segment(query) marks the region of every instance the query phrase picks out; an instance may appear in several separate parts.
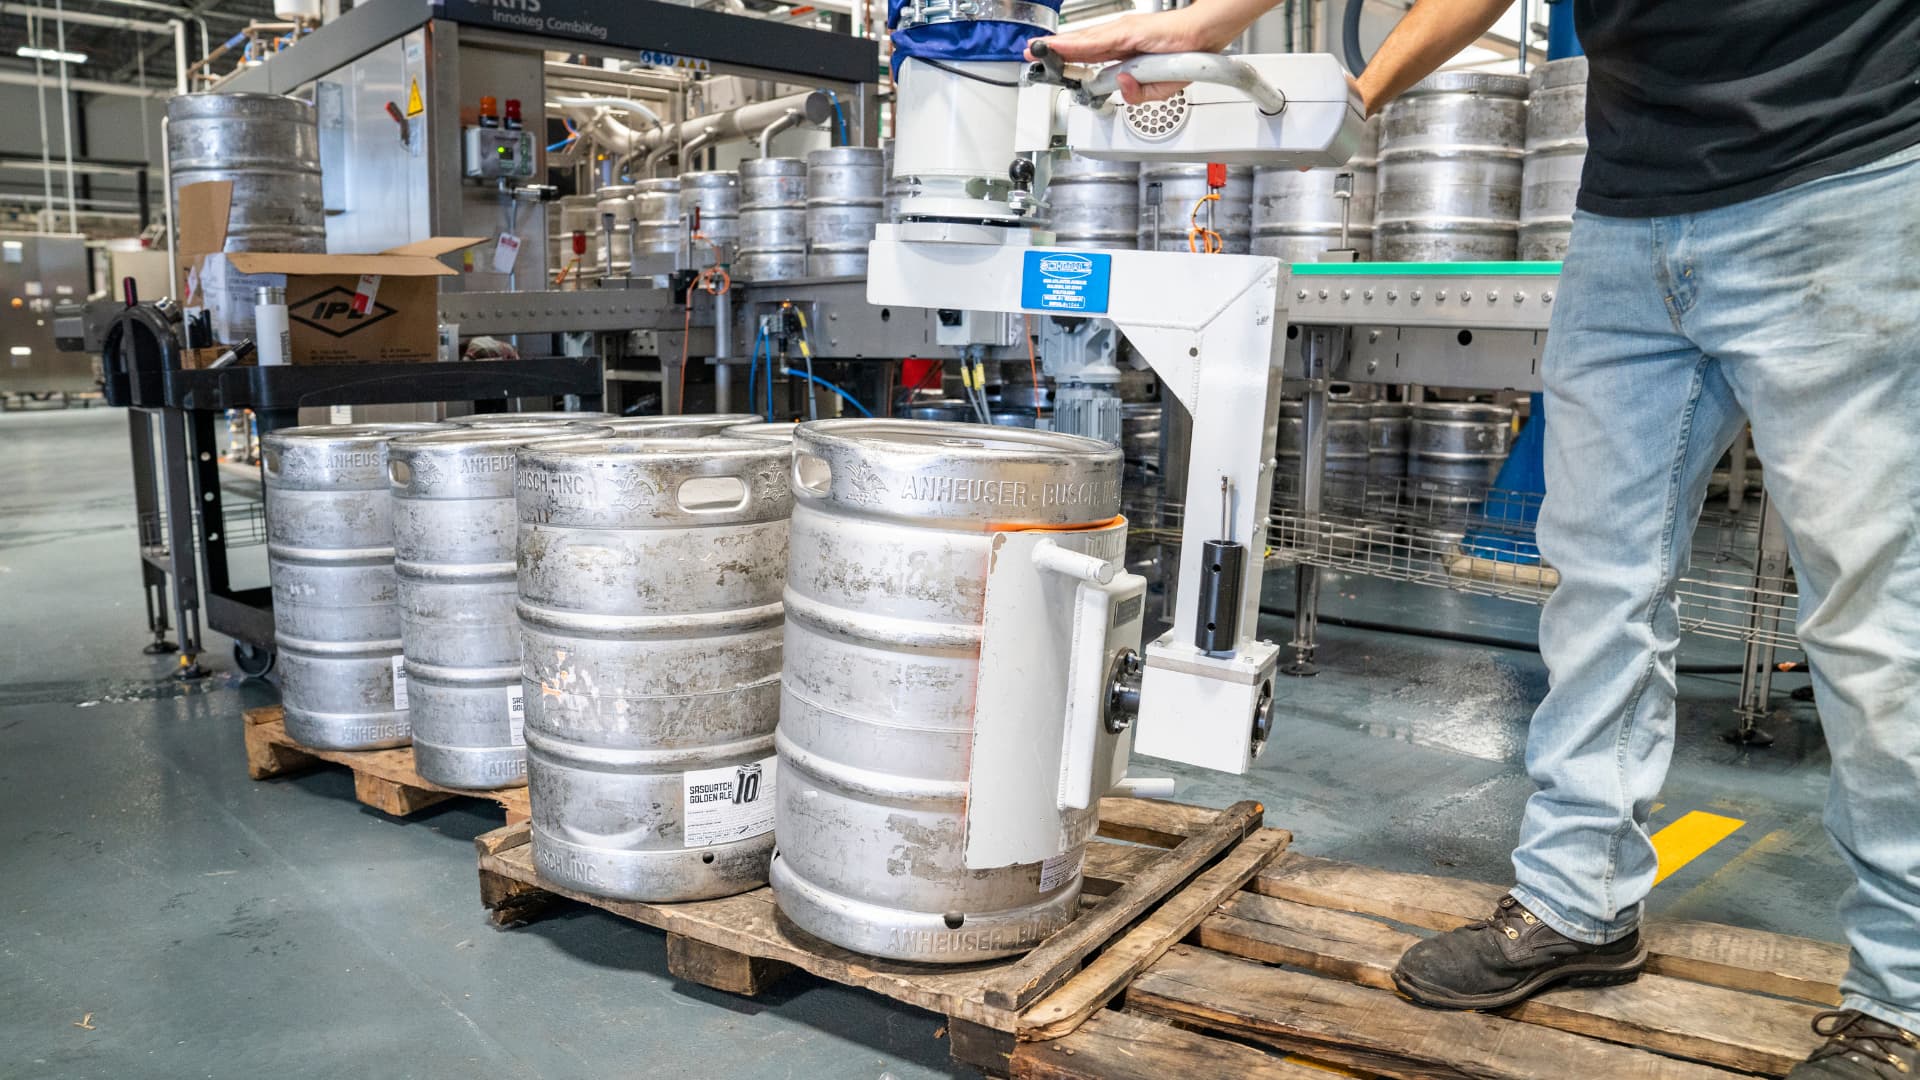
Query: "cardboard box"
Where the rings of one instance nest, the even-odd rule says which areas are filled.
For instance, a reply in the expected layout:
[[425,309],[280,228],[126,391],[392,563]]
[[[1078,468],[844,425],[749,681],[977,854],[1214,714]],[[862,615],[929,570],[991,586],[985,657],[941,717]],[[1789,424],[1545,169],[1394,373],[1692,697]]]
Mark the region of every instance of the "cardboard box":
[[215,181],[186,186],[179,195],[179,270],[186,309],[204,309],[211,314],[215,338],[227,346],[253,335],[253,307],[260,287],[277,285],[285,288],[289,313],[291,364],[314,364],[420,362],[439,359],[437,304],[438,278],[459,273],[438,258],[481,242],[481,238],[435,238],[404,245],[376,254],[224,252],[232,191],[231,182]]

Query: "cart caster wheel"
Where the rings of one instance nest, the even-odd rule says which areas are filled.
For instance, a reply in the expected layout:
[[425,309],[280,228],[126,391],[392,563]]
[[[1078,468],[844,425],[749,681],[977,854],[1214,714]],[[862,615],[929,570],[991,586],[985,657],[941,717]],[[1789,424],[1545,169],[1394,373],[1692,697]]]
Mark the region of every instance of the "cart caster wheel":
[[209,669],[183,654],[179,665],[172,675],[173,679],[178,682],[191,682],[206,678],[213,673]]
[[263,678],[274,668],[276,653],[270,649],[259,648],[245,643],[236,642],[233,647],[233,655],[236,665],[247,678]]
[[178,645],[163,638],[154,641],[143,647],[142,652],[147,655],[165,655],[178,651]]

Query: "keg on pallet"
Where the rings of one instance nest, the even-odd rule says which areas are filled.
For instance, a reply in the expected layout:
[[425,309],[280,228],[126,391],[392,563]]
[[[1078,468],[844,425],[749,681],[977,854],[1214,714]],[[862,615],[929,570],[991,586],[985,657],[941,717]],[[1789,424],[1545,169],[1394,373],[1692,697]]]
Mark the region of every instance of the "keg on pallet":
[[388,448],[399,614],[416,769],[423,778],[448,787],[491,790],[525,783],[520,631],[515,613],[517,516],[514,489],[516,448],[542,440],[604,433],[590,424],[553,423],[431,431],[393,439]]
[[684,236],[682,221],[681,182],[677,177],[639,179],[632,185],[634,214],[633,251],[640,256],[673,256],[680,250]]
[[[1255,168],[1252,192],[1251,254],[1275,256],[1287,263],[1318,261],[1323,252],[1340,247],[1342,214],[1347,213],[1348,243],[1364,260],[1372,254],[1376,197],[1379,121],[1376,116],[1363,126],[1363,143],[1345,166],[1306,170],[1284,167]],[[1336,180],[1343,172],[1352,174],[1351,199],[1338,197]]]
[[1588,62],[1584,55],[1550,61],[1534,68],[1530,75],[1531,95],[1528,104],[1523,175],[1523,191],[1519,222],[1518,258],[1525,260],[1562,260],[1565,256],[1586,152],[1585,115]]
[[[1207,184],[1206,164],[1144,165],[1139,174],[1139,249],[1187,253],[1195,208],[1211,191]],[[1224,253],[1243,254],[1249,253],[1252,222],[1252,168],[1235,166],[1227,169],[1227,183],[1219,192],[1219,200],[1200,207],[1196,220],[1204,227],[1211,220],[1211,228],[1222,236]]]
[[723,414],[662,414],[620,417],[598,422],[619,437],[668,438],[695,437],[718,435],[730,427],[762,420],[761,416],[745,413],[727,413]]
[[1505,405],[1465,402],[1426,402],[1410,407],[1409,455],[1407,471],[1411,493],[1424,502],[1462,506],[1483,500],[1511,447],[1513,410]]
[[755,281],[781,280],[806,276],[806,161],[798,158],[761,158],[743,161],[738,169],[741,182],[738,255],[730,271],[737,278]]
[[1525,76],[1444,70],[1422,80],[1389,105],[1383,114],[1375,222],[1375,257],[1383,261],[1444,261],[1509,260],[1516,257],[1522,187],[1522,158],[1525,142],[1528,83]]
[[1410,432],[1410,407],[1403,403],[1377,401],[1369,404],[1367,473],[1370,478],[1381,482],[1382,490],[1397,488],[1399,479],[1406,475]]
[[[1322,487],[1322,506],[1356,507],[1365,497],[1370,458],[1369,447],[1372,402],[1329,400],[1326,409],[1327,436]],[[1301,464],[1304,453],[1304,409],[1301,401],[1289,400],[1280,402],[1276,452],[1278,464],[1276,490],[1282,492],[1281,500],[1291,505],[1299,505]]]
[[225,180],[233,184],[225,250],[316,253],[327,251],[316,111],[309,102],[277,94],[208,92],[177,95],[167,105],[167,152],[177,221],[179,190],[191,184]]
[[527,694],[525,731],[535,864],[544,878],[594,895],[648,901],[683,901],[729,895],[763,884],[773,844],[774,728],[779,715],[782,607],[789,511],[788,446],[759,440],[594,438],[539,443],[518,455],[519,604]]
[[[963,963],[1026,951],[1072,919],[1078,906],[1080,847],[1050,861],[990,869],[965,869],[964,828],[973,707],[993,533],[1005,528],[1094,526],[1119,514],[1120,451],[1097,441],[1049,432],[880,420],[831,420],[801,426],[794,444],[794,501],[787,590],[786,659],[779,730],[778,848],[771,880],[779,909],[801,929],[858,952],[907,961]],[[1120,549],[1091,552],[1118,561]]]
[[812,276],[853,276],[866,274],[868,247],[874,236],[875,226],[886,218],[884,152],[876,148],[843,146],[812,151],[807,157],[807,230],[809,238],[808,274]]
[[[739,240],[740,175],[732,170],[691,171],[679,175],[682,214],[697,215],[697,231],[710,243],[719,246],[722,260],[730,258]],[[713,261],[713,249],[703,244],[694,252],[693,263],[703,266]]]
[[1049,212],[1048,226],[1055,236],[1055,247],[1097,249],[1132,249],[1138,247],[1141,206],[1138,163],[1096,160],[1069,153],[1054,154],[1051,175],[1045,191]]
[[531,411],[508,413],[478,413],[451,418],[447,422],[455,425],[467,427],[509,427],[529,425],[545,426],[557,423],[596,422],[611,419],[611,413],[588,411]]
[[359,750],[407,745],[410,739],[408,691],[403,666],[394,564],[392,499],[388,489],[388,442],[392,437],[437,429],[430,422],[299,426],[268,433],[262,439],[263,484],[276,646],[287,732],[300,743],[320,749]]
[[629,272],[636,228],[636,208],[633,198],[635,190],[633,185],[617,184],[600,187],[595,193],[595,212],[600,221],[596,230],[599,240],[598,253],[600,271],[619,275]]

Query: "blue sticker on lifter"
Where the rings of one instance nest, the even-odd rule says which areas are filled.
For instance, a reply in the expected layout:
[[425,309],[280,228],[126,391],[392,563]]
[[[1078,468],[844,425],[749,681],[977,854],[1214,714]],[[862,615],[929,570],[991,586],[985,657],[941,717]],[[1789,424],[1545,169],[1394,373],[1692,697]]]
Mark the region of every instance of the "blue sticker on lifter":
[[1052,251],[1028,251],[1024,256],[1021,303],[1024,308],[1084,314],[1101,314],[1108,310],[1111,256],[1107,254]]

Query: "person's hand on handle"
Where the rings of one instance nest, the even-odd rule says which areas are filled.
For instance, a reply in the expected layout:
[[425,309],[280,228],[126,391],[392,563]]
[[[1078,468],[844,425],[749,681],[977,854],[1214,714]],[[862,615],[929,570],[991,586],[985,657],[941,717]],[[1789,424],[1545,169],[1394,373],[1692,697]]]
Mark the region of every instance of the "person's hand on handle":
[[[1096,64],[1124,60],[1144,54],[1188,52],[1218,52],[1232,42],[1261,13],[1271,6],[1271,0],[1211,0],[1184,8],[1126,16],[1089,28],[1041,39],[1068,64]],[[1125,74],[1118,77],[1122,99],[1131,104],[1168,99],[1187,85],[1175,82],[1143,84]],[[1028,60],[1034,59],[1029,46]]]

